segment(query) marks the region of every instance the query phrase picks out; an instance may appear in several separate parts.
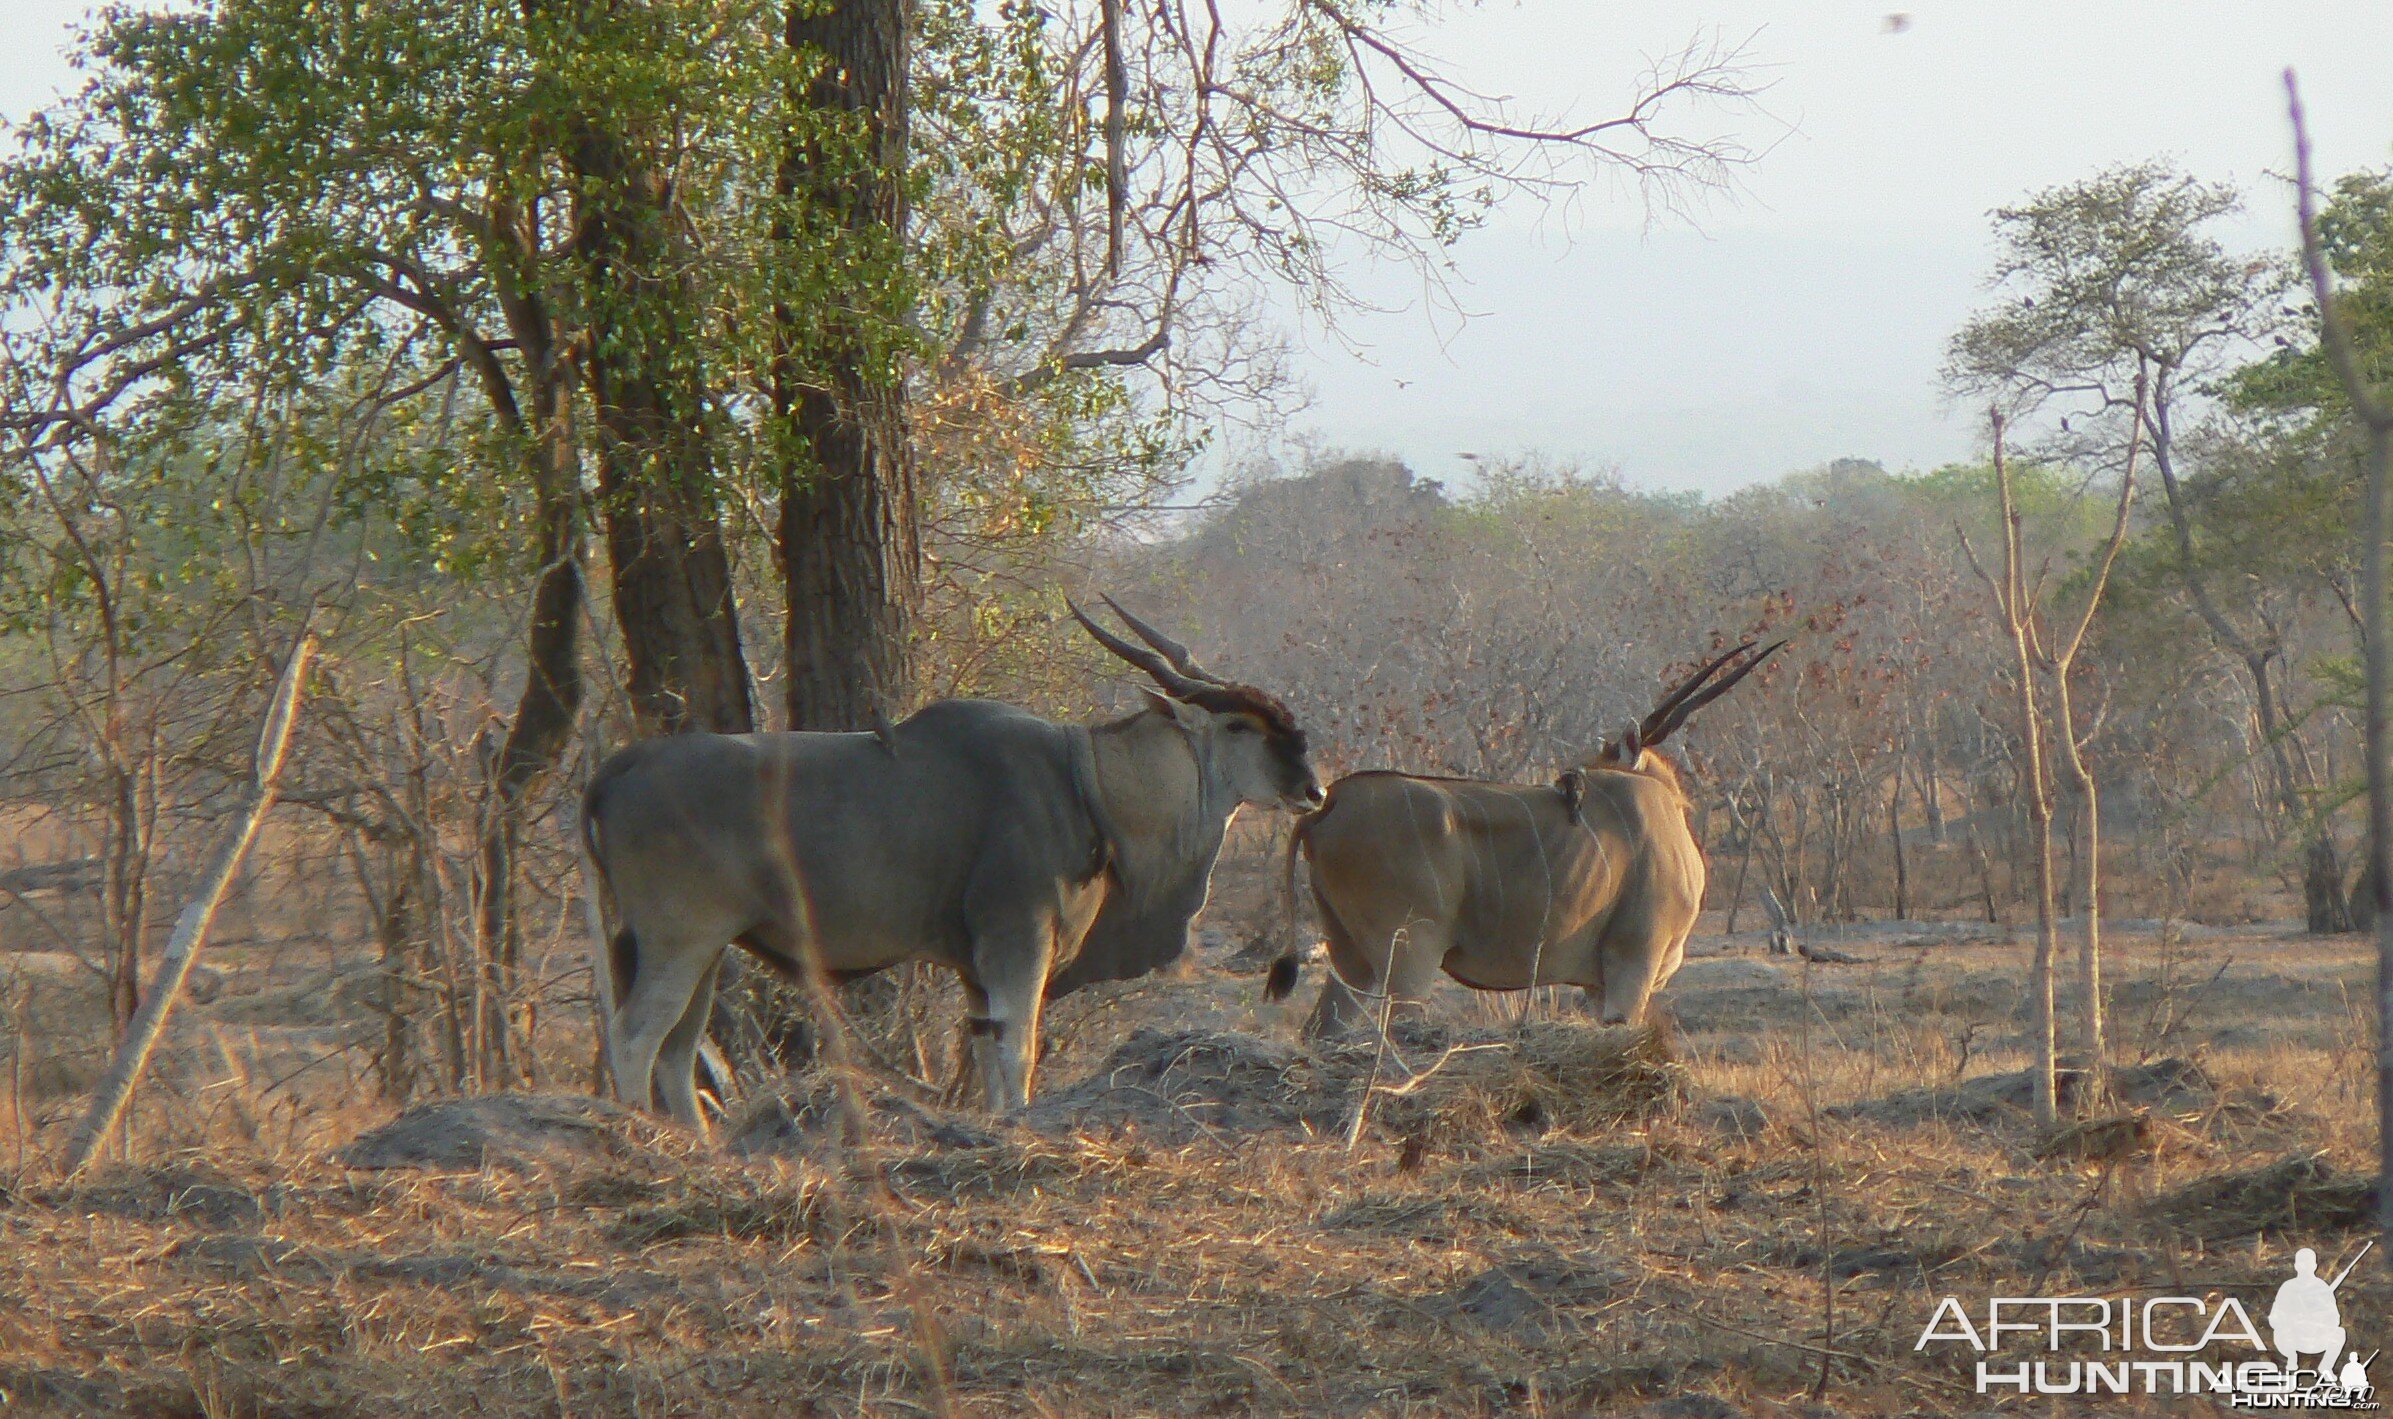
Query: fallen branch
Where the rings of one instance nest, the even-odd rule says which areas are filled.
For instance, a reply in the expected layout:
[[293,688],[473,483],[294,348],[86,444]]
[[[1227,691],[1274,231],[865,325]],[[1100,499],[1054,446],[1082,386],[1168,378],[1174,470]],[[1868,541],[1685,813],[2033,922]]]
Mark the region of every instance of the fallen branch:
[[1462,1044],[1451,1046],[1434,1062],[1424,1069],[1414,1073],[1402,1084],[1389,1085],[1371,1084],[1371,1091],[1389,1097],[1405,1097],[1420,1089],[1448,1063],[1460,1055],[1491,1050],[1509,1050],[1514,1047],[1509,1043],[1490,1043],[1486,1044]]
[[314,634],[304,627],[288,657],[262,729],[249,794],[218,849],[200,894],[181,912],[156,975],[70,1143],[63,1176],[68,1181],[80,1174],[121,1119],[205,940],[207,930],[239,870],[272,802],[293,725],[305,670],[315,648]]

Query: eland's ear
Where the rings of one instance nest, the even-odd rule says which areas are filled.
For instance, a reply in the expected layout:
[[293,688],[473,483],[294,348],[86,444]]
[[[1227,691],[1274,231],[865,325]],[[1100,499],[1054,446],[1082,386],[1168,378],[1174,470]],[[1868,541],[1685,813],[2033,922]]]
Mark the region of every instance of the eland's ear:
[[1210,715],[1199,707],[1150,689],[1140,688],[1152,711],[1169,716],[1183,728],[1192,731],[1200,731],[1209,725]]

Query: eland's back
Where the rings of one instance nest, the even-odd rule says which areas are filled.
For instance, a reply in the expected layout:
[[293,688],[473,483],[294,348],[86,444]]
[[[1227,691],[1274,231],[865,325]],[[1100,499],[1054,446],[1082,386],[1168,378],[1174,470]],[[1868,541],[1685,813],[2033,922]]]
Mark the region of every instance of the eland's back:
[[985,701],[948,701],[927,708],[882,737],[871,733],[690,734],[648,741],[617,754],[596,774],[584,801],[593,858],[623,909],[625,929],[646,940],[686,934],[742,944],[786,970],[797,971],[811,949],[824,970],[839,973],[881,964],[896,948],[954,964],[969,950],[969,914],[976,901],[1046,883],[1048,868],[1094,861],[1098,832],[1074,784],[1069,731],[1012,706]]

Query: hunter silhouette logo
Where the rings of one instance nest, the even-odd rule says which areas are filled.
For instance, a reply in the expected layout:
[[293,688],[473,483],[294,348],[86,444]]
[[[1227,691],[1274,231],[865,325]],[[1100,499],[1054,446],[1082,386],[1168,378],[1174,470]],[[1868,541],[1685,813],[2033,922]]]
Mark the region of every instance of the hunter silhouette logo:
[[2051,1395],[2216,1394],[2238,1409],[2378,1409],[2367,1370],[2377,1355],[2354,1353],[2337,1293],[2375,1244],[2370,1240],[2330,1279],[2320,1276],[2318,1253],[2304,1246],[2293,1255],[2292,1275],[2278,1285],[2265,1313],[2267,1335],[2236,1296],[1992,1297],[1984,1301],[1982,1321],[1957,1297],[1943,1297],[1914,1348],[1955,1342],[1976,1351],[1976,1392]]
[[2313,1249],[2305,1247],[2295,1252],[2295,1275],[2280,1285],[2268,1315],[2276,1350],[2285,1357],[2287,1373],[2300,1375],[2299,1357],[2305,1354],[2321,1355],[2315,1373],[2322,1384],[2337,1376],[2335,1365],[2348,1337],[2341,1324],[2336,1292],[2359,1260],[2357,1256],[2333,1282],[2322,1281],[2316,1274],[2317,1255]]

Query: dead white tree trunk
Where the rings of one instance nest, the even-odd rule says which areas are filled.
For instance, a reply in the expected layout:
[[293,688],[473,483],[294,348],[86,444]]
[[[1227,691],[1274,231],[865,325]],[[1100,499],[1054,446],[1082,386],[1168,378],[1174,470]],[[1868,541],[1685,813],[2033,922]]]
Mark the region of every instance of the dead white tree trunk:
[[2078,987],[2082,997],[2079,1044],[2084,1075],[2093,1096],[2104,1092],[2106,1051],[2101,960],[2102,901],[2100,804],[2096,780],[2084,757],[2075,717],[2070,675],[2096,614],[2127,533],[2143,429],[2144,376],[2139,373],[2135,386],[2135,412],[2114,521],[2086,601],[2073,629],[2044,657],[2054,680],[2057,736],[2065,761],[2086,810],[2086,884],[2083,933],[2080,942]]
[[2366,440],[2366,488],[2362,554],[2363,583],[2361,620],[2365,666],[2365,735],[2368,812],[2367,864],[2362,876],[2372,899],[2378,963],[2379,1226],[2393,1246],[2393,1189],[2382,1180],[2393,1177],[2393,762],[2393,740],[2388,731],[2389,649],[2387,643],[2386,541],[2393,494],[2393,404],[2365,375],[2335,300],[2331,275],[2317,230],[2309,141],[2294,72],[2284,73],[2297,156],[2297,200],[2304,258],[2321,325],[2321,340]]
[[71,1139],[63,1175],[69,1181],[82,1172],[123,1115],[200,950],[214,916],[237,873],[274,798],[308,663],[316,646],[312,631],[304,630],[288,656],[262,728],[249,793],[220,844],[199,895],[181,912],[152,985],[141,1001],[91,1105]]

